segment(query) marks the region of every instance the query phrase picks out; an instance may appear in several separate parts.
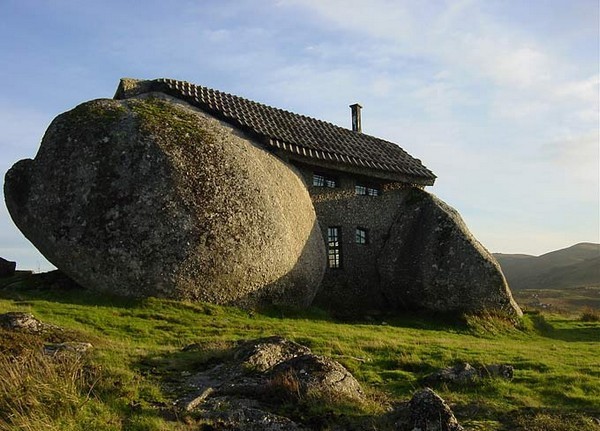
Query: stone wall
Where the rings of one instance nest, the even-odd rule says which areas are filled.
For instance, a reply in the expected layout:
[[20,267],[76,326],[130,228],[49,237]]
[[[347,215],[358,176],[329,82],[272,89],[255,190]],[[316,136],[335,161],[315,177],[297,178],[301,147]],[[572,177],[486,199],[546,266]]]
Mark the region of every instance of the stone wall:
[[[381,312],[420,309],[442,312],[481,312],[485,310],[520,316],[521,311],[513,299],[504,277],[494,258],[470,233],[457,211],[427,192],[401,183],[374,183],[369,179],[336,171],[329,171],[303,164],[295,163],[305,180],[316,211],[324,241],[327,245],[328,227],[341,227],[341,268],[327,268],[320,290],[314,304],[340,315],[366,315]],[[313,173],[323,174],[337,181],[335,188],[313,186]],[[357,195],[355,189],[356,184],[371,185],[381,191],[379,196]],[[368,244],[356,244],[355,233],[357,227],[368,231]]]
[[[395,183],[385,183],[375,184],[370,180],[338,172],[317,169],[315,172],[329,174],[338,181],[338,187],[334,188],[312,186],[314,169],[306,165],[297,165],[306,183],[314,205],[325,243],[327,240],[327,228],[334,226],[341,228],[341,249],[342,267],[338,269],[327,267],[320,291],[315,300],[316,305],[342,314],[351,313],[358,309],[362,314],[383,309],[387,303],[379,288],[379,273],[377,267],[377,260],[389,236],[389,230],[406,193],[401,184]],[[357,183],[381,186],[381,196],[356,195],[355,187]],[[368,231],[368,244],[357,244],[354,239],[357,226]]]

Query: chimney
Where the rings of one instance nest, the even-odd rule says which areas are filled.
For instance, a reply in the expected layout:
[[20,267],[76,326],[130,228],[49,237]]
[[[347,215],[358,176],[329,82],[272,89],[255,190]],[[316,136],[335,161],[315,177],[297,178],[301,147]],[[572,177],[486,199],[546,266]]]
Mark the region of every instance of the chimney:
[[362,131],[361,120],[361,110],[362,106],[360,104],[356,103],[351,105],[350,105],[352,116],[352,130],[355,132],[361,133]]

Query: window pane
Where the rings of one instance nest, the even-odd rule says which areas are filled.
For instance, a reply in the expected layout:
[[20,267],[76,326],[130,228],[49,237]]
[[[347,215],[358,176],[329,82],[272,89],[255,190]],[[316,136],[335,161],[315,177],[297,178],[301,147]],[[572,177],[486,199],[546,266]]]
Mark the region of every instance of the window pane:
[[325,185],[325,177],[321,175],[315,174],[313,176],[313,186],[322,187]]
[[356,185],[355,188],[355,194],[360,195],[365,195],[367,194],[367,190],[365,186],[360,185]]
[[327,233],[328,237],[327,239],[328,249],[328,266],[331,268],[340,268],[341,251],[339,239],[340,235],[340,229],[337,227],[328,227]]
[[357,228],[356,231],[355,238],[355,242],[358,244],[366,244],[367,242],[367,231],[364,229]]
[[379,194],[379,190],[375,188],[367,188],[367,194],[370,196],[378,196]]
[[325,181],[325,183],[326,187],[333,188],[337,187],[336,186],[336,182],[335,180],[330,178],[326,178]]

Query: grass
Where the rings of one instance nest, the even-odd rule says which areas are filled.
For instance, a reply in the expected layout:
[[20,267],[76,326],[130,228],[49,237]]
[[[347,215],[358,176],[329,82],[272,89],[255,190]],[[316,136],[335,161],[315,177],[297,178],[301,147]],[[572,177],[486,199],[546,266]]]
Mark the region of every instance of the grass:
[[530,310],[540,310],[554,312],[583,312],[589,309],[600,310],[600,286],[582,286],[560,289],[525,289],[513,290],[513,294],[518,303]]
[[[340,322],[315,309],[302,312],[282,309],[251,313],[237,308],[154,299],[130,300],[71,289],[44,286],[39,278],[20,275],[0,280],[0,312],[27,310],[43,321],[66,328],[62,334],[49,336],[93,343],[94,348],[89,357],[70,364],[28,352],[22,364],[11,363],[22,346],[38,346],[40,341],[5,336],[0,344],[0,397],[0,430],[37,429],[85,430],[197,430],[203,420],[191,414],[181,414],[172,405],[182,394],[175,390],[187,373],[206,368],[223,358],[236,340],[280,335],[308,346],[316,353],[333,357],[351,371],[367,392],[370,402],[363,406],[345,406],[309,405],[303,413],[288,405],[287,410],[315,428],[325,428],[332,422],[361,420],[384,411],[386,405],[408,400],[426,375],[438,369],[463,361],[473,364],[507,363],[515,367],[513,381],[489,380],[466,387],[443,385],[434,389],[452,406],[459,421],[470,430],[600,430],[593,418],[600,418],[600,365],[598,359],[600,323],[562,314],[529,313],[515,326],[497,317],[470,317],[460,321],[417,315],[387,317],[383,320]],[[22,405],[15,404],[19,387],[29,388]],[[26,386],[14,376],[34,375]],[[64,396],[54,397],[51,393],[56,386]]]

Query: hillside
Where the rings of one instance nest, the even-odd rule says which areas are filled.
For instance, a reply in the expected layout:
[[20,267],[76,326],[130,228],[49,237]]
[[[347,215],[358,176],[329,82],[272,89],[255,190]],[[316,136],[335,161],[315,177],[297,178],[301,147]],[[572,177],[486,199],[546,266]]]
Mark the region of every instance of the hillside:
[[526,289],[559,289],[594,286],[600,286],[600,244],[590,243],[580,243],[573,246],[544,254],[540,256],[534,256],[522,254],[509,254],[495,253],[494,255],[501,266],[511,288],[515,290]]
[[[464,362],[472,364],[510,364],[515,370],[511,380],[497,378],[465,384],[433,383],[434,389],[448,402],[466,431],[600,431],[600,388],[596,355],[600,323],[576,316],[529,314],[520,319],[516,327],[503,320],[470,316],[461,321],[415,315],[391,316],[344,322],[335,320],[319,309],[301,311],[286,309],[251,312],[229,307],[155,299],[124,299],[85,291],[48,277],[23,275],[0,279],[0,314],[11,311],[32,313],[52,330],[41,334],[44,340],[0,329],[0,431],[18,429],[68,431],[98,430],[113,431],[178,431],[258,429],[212,426],[199,412],[177,409],[178,402],[195,383],[192,377],[214,368],[239,341],[277,335],[307,346],[316,354],[328,356],[340,362],[358,381],[367,395],[364,403],[344,404],[334,398],[324,400],[307,397],[294,401],[286,398],[274,399],[273,411],[299,422],[307,430],[412,430],[401,414],[412,394],[424,385],[424,378],[441,368]],[[63,355],[37,356],[30,349],[40,349],[46,341],[61,343],[68,340],[93,343],[90,354],[74,361]],[[270,381],[271,388],[289,387],[293,380]],[[225,414],[234,407],[224,403],[218,412]],[[15,361],[15,351],[30,350]]]

